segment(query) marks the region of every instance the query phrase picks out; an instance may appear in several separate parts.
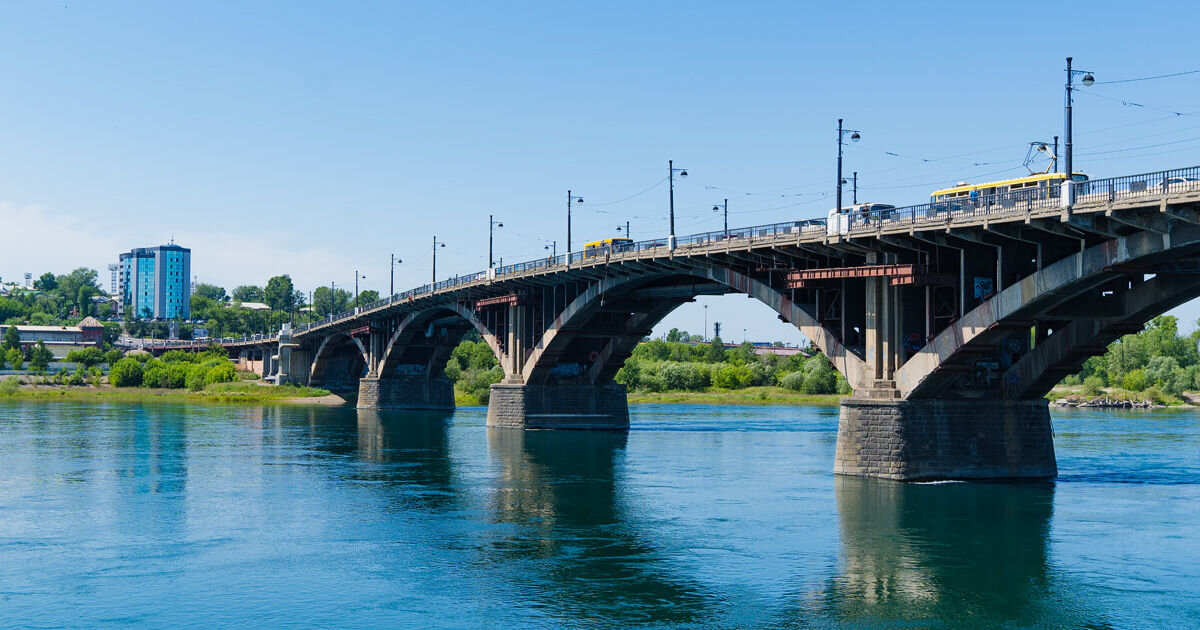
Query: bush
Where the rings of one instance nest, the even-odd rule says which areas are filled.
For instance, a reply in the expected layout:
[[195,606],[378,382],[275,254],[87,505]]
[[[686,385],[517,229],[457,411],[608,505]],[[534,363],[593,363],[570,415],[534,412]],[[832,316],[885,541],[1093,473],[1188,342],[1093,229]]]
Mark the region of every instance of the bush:
[[1126,374],[1122,380],[1122,388],[1131,391],[1140,391],[1146,389],[1148,384],[1146,374],[1143,370],[1137,369]]
[[1087,376],[1082,383],[1082,393],[1087,396],[1092,397],[1097,396],[1101,393],[1105,383],[1103,379],[1098,376]]
[[111,384],[116,387],[135,387],[142,384],[143,372],[142,364],[137,359],[128,357],[120,360],[110,369],[109,379]]
[[104,362],[106,357],[105,353],[96,347],[90,347],[79,350],[71,350],[65,357],[66,361],[77,363],[89,368]]
[[780,381],[780,385],[785,388],[797,392],[802,391],[804,382],[804,374],[799,371],[787,373]]
[[173,363],[166,366],[166,377],[162,386],[166,388],[178,389],[186,387],[186,382],[191,366],[186,363]]
[[199,391],[203,390],[206,384],[206,367],[199,365],[189,365],[185,382],[186,388],[192,391]]
[[125,355],[122,351],[117,349],[113,349],[104,353],[104,363],[107,363],[110,367],[116,364]]
[[708,370],[703,370],[697,365],[689,363],[660,363],[657,368],[665,390],[696,391],[704,389],[708,384]]
[[837,393],[837,374],[829,365],[827,361],[823,361],[814,365],[812,361],[806,362],[806,368],[813,364],[813,369],[806,375],[803,387],[801,391],[806,394],[832,394]]
[[159,361],[156,365],[149,363],[143,368],[142,387],[154,388],[165,387],[164,383],[167,379],[167,367]]
[[67,384],[73,386],[82,386],[85,382],[85,368],[80,364],[67,380]]
[[481,404],[486,404],[490,397],[490,386],[503,378],[503,370],[498,367],[487,370],[472,370],[464,372],[458,384],[464,393],[474,397]]
[[208,385],[216,383],[232,382],[237,380],[236,371],[232,364],[226,358],[224,363],[209,368],[205,376],[205,384]]
[[0,396],[12,396],[16,394],[20,385],[19,380],[16,376],[11,376],[0,383]]

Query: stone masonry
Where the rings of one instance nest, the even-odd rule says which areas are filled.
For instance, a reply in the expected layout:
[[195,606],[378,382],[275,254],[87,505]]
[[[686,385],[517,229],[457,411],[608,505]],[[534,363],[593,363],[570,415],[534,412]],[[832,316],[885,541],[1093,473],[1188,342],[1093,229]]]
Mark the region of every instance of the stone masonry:
[[359,392],[356,406],[361,409],[451,410],[455,408],[453,384],[448,378],[429,379],[422,377],[392,377],[378,378],[362,377],[359,382]]
[[889,400],[874,398],[851,397],[842,400],[835,460],[835,474],[878,477],[907,481],[950,479],[1046,479],[1056,477],[1057,471],[1047,400],[940,399]]
[[531,385],[500,383],[491,386],[486,426],[493,427],[532,429],[566,429],[627,430],[630,426],[625,386],[614,383],[602,385],[580,384],[553,384]]

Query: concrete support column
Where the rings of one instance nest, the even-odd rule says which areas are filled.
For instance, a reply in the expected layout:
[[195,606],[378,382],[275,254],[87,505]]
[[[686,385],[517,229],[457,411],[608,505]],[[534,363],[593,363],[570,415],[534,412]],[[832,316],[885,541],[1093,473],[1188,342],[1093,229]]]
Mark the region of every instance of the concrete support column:
[[507,310],[506,353],[509,365],[505,366],[506,374],[510,377],[521,374],[525,359],[533,345],[533,341],[530,337],[530,308],[525,305],[510,305]]
[[529,385],[517,383],[502,382],[491,386],[486,426],[493,427],[530,429],[563,429],[628,430],[629,421],[626,391],[623,385],[612,383],[602,385],[582,384],[545,384]]
[[949,479],[1048,479],[1058,475],[1047,400],[946,399],[890,400],[855,397],[842,400],[834,472],[839,474],[910,481]]
[[362,409],[375,409],[437,410],[450,411],[455,410],[453,383],[447,378],[428,378],[424,375],[386,377],[368,376],[359,379],[359,390],[356,407]]

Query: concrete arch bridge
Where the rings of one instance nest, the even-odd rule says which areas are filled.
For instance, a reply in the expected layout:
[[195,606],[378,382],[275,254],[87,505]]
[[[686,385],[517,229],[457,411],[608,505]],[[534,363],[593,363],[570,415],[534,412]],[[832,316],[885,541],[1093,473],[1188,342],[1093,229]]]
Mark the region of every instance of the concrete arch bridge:
[[[855,389],[842,403],[835,470],[840,473],[901,479],[1052,477],[1057,473],[1045,393],[1062,378],[1123,334],[1139,330],[1150,318],[1200,295],[1200,167],[1184,169],[1070,184],[1068,189],[1040,189],[843,216],[839,221],[805,220],[636,243],[622,247],[537,260],[437,282],[313,323],[259,338],[218,340],[235,357],[261,357],[263,373],[278,380],[358,392],[359,407],[452,409],[453,387],[443,372],[452,349],[468,331],[477,330],[495,354],[506,378],[492,387],[488,425],[532,429],[627,429],[626,392],[612,378],[639,341],[670,311],[700,295],[739,293],[764,303],[818,346]],[[187,342],[155,346],[152,351],[187,346]]]

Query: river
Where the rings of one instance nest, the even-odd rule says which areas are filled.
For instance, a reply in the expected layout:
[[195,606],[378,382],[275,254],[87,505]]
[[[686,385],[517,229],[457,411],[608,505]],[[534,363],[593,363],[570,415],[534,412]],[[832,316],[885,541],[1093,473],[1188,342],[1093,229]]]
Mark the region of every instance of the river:
[[837,408],[635,405],[629,433],[488,431],[482,407],[435,415],[333,408],[2,402],[0,406],[0,627],[306,627],[539,628],[682,627],[723,628],[1200,627],[1200,414],[1194,411],[1056,411],[1054,419],[1060,478],[1053,484],[901,484],[833,476]]

